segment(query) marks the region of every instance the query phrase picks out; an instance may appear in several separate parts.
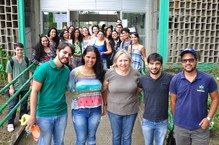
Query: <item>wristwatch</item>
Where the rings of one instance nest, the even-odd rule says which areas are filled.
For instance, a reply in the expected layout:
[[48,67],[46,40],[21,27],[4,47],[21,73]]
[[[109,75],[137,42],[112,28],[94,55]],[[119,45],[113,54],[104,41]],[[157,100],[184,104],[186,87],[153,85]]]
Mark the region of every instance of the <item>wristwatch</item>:
[[205,118],[210,122],[211,122],[211,118],[208,116]]

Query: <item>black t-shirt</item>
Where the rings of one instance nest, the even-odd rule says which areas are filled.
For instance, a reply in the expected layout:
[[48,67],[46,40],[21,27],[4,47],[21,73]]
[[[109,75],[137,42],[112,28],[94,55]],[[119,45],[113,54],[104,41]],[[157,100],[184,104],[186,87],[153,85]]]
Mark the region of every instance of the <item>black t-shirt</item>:
[[168,118],[168,105],[169,89],[169,85],[171,80],[173,76],[167,73],[163,72],[162,72],[160,77],[156,79],[151,78],[149,74],[147,74],[141,77],[140,80],[139,87],[143,89],[144,93],[144,102],[145,106],[144,109],[143,118],[152,121],[160,121],[164,120]]

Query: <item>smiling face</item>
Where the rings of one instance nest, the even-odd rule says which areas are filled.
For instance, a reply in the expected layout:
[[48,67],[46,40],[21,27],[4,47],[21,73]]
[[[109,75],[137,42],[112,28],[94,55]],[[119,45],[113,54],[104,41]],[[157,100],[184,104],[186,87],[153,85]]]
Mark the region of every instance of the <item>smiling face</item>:
[[128,71],[129,70],[131,65],[131,61],[129,57],[124,53],[120,55],[117,59],[115,63],[117,67],[120,71]]
[[50,34],[50,38],[52,38],[56,37],[56,30],[55,29],[51,29],[50,33],[48,34]]
[[57,56],[59,60],[62,64],[67,64],[69,62],[70,58],[72,55],[72,50],[69,46],[65,46],[65,48],[60,50],[58,48],[57,51]]
[[114,31],[112,33],[112,37],[113,39],[117,39],[118,37],[118,33]]
[[87,28],[83,28],[82,31],[83,36],[87,36],[89,32]]
[[93,27],[93,31],[92,29],[93,34],[97,34],[98,30],[98,28],[97,27]]
[[131,36],[132,43],[135,44],[139,42],[139,38],[135,35],[133,33]]
[[79,37],[80,31],[79,30],[75,30],[74,35],[76,38]]
[[68,38],[69,40],[69,32],[66,30],[63,35],[63,38],[67,40]]
[[85,64],[86,67],[93,68],[93,67],[96,63],[96,58],[97,60],[96,55],[94,51],[88,51],[90,52],[86,52],[88,53],[83,57]]
[[197,60],[194,55],[190,53],[187,53],[183,55],[182,58],[182,64],[184,71],[188,73],[192,72],[196,70]]
[[18,47],[17,46],[14,50],[14,51],[16,55],[16,56],[20,57],[23,56],[24,48]]
[[45,47],[43,48],[48,47],[49,42],[47,37],[42,37],[41,40],[42,46]]
[[161,71],[161,69],[162,65],[160,61],[150,61],[148,64],[149,69],[151,74],[156,75],[158,75]]

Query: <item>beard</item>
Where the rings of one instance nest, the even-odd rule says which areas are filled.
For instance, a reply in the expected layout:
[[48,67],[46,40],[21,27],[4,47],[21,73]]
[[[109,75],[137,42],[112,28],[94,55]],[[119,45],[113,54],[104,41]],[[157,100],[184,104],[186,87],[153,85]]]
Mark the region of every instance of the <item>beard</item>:
[[150,73],[154,75],[156,75],[160,73],[160,69],[156,69],[156,71],[154,71],[150,70]]
[[196,65],[193,67],[189,70],[188,71],[185,67],[184,70],[184,71],[190,73],[196,70]]
[[[58,55],[58,58],[60,62],[64,65],[64,64],[68,64],[69,61],[66,61],[66,62],[62,60],[64,59],[59,56],[61,55]],[[66,57],[66,59],[67,59],[67,58]]]

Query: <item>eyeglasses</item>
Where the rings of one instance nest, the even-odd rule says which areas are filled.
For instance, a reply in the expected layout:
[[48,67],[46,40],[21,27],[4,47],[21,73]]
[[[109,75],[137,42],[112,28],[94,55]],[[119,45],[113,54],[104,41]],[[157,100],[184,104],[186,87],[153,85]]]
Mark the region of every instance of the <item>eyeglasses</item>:
[[186,62],[192,63],[196,60],[193,58],[190,59],[182,59],[182,63],[188,63]]

